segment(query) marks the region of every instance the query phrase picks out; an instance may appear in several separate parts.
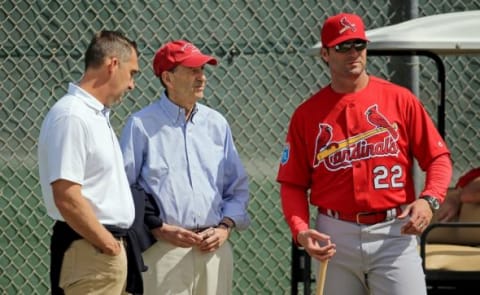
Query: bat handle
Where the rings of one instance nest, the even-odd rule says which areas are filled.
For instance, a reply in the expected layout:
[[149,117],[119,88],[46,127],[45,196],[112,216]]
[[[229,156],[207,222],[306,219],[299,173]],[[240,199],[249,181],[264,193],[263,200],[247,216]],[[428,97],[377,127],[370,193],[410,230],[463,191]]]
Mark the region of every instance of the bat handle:
[[318,272],[317,277],[316,291],[316,295],[323,295],[323,293],[325,282],[326,275],[328,263],[328,260],[326,260],[322,262],[320,260],[319,264],[320,263]]

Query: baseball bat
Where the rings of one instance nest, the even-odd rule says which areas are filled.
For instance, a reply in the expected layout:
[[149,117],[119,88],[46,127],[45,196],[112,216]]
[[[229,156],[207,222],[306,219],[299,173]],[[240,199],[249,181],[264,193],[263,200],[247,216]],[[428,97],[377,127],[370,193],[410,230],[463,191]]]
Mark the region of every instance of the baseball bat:
[[316,295],[323,295],[323,293],[325,282],[326,275],[328,263],[328,260],[326,260],[322,262],[320,260],[319,264],[320,263],[318,272],[317,276]]

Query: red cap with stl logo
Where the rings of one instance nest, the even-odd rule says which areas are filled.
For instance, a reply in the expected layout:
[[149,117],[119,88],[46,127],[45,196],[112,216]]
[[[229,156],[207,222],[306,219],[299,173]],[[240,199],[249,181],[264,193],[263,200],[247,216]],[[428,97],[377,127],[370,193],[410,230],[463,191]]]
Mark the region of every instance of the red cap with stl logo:
[[358,39],[368,41],[366,37],[365,31],[365,27],[362,19],[358,15],[345,13],[341,13],[334,16],[329,17],[325,22],[322,28],[321,33],[321,39],[322,47],[332,47],[338,44],[349,40]]
[[214,57],[201,53],[199,49],[189,42],[182,40],[175,40],[177,41],[172,41],[166,44],[157,51],[154,57],[153,64],[153,69],[156,76],[159,78],[164,71],[171,70],[177,66],[180,65],[187,67],[199,67],[206,64],[217,65],[217,61]]

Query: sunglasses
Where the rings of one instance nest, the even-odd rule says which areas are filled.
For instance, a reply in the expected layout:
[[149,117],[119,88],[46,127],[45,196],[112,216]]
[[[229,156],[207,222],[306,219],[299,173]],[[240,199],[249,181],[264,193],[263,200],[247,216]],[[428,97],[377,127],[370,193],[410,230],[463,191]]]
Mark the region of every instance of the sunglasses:
[[349,41],[338,44],[334,46],[335,51],[340,53],[344,53],[347,52],[353,47],[356,51],[360,51],[364,50],[367,46],[367,42],[362,40],[355,40],[353,41]]

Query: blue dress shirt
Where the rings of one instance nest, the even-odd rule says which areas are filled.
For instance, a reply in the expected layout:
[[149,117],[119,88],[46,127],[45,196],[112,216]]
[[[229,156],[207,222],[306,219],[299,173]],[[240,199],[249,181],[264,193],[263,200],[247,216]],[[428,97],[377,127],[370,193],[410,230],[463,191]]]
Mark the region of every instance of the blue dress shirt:
[[224,216],[231,218],[239,230],[247,228],[250,223],[247,207],[249,201],[248,178],[234,144],[229,124],[220,113],[204,105],[197,103],[189,120],[186,121],[185,111],[168,99],[164,91],[159,100],[132,115],[128,120],[122,132],[120,142],[123,154],[127,175],[130,185],[137,183],[148,193],[152,194],[160,209],[160,216],[165,223],[192,229],[216,226]]

